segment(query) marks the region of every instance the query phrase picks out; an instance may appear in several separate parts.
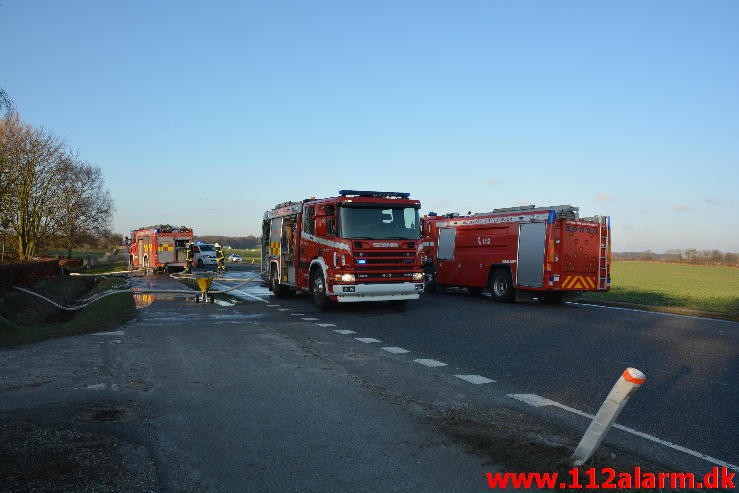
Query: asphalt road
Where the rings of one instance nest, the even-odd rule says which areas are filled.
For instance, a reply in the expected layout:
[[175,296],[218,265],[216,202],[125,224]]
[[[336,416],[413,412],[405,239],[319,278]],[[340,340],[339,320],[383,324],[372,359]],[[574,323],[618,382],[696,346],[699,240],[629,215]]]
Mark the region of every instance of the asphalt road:
[[[607,440],[617,446],[647,454],[652,458],[677,469],[706,470],[712,465],[739,465],[739,327],[735,322],[570,303],[559,306],[532,303],[503,304],[492,302],[489,297],[471,297],[463,291],[441,294],[425,294],[422,300],[411,302],[402,311],[383,304],[345,304],[323,312],[314,309],[306,295],[277,300],[262,288],[252,287],[251,292],[231,293],[246,299],[263,298],[268,314],[283,309],[297,310],[320,320],[314,322],[335,324],[334,330],[352,330],[350,337],[373,338],[381,341],[373,345],[397,347],[410,351],[410,358],[434,359],[448,364],[449,374],[479,375],[496,381],[479,390],[480,400],[493,395],[533,394],[563,405],[542,407],[538,410],[584,431],[589,420],[562,408],[566,407],[594,415],[617,378],[628,367],[634,367],[645,373],[647,381],[631,398],[617,422],[630,431],[614,430]],[[276,302],[280,307],[266,307]]]
[[[275,317],[255,297],[240,305],[219,298],[218,303],[194,303],[193,298],[177,294],[135,294],[140,317],[116,330],[53,340],[0,351],[0,456],[11,465],[0,464],[2,491],[248,491],[263,492],[301,491],[320,492],[372,491],[483,491],[486,487],[485,473],[497,469],[440,435],[422,421],[423,409],[411,402],[403,402],[322,355],[312,343],[304,344],[287,335],[309,324],[294,317]],[[132,279],[134,287],[165,290],[183,289],[181,284],[163,275]]]
[[[585,415],[595,413],[616,379],[628,365],[643,370],[648,380],[631,399],[606,443],[610,456],[628,454],[640,461],[673,470],[703,473],[715,465],[739,465],[737,394],[739,387],[739,323],[581,305],[500,304],[462,292],[427,295],[401,309],[385,304],[345,304],[321,312],[304,295],[277,299],[256,281],[218,296],[218,303],[198,304],[179,295],[136,295],[140,317],[116,331],[53,340],[0,352],[0,424],[8,424],[1,431],[25,447],[9,430],[30,429],[40,438],[76,436],[84,442],[116,443],[94,461],[112,482],[108,492],[134,488],[143,491],[479,491],[487,489],[484,474],[502,463],[515,464],[519,471],[544,471],[549,448],[557,461],[565,457],[590,422]],[[254,275],[252,266],[232,266],[225,280],[216,280],[212,289],[225,290]],[[137,287],[181,289],[182,285],[167,276],[135,278]],[[34,453],[41,465],[56,460],[59,454],[51,445]],[[68,490],[84,490],[91,485],[70,483]],[[507,430],[508,435],[491,435],[491,430]],[[512,396],[529,395],[528,403]]]

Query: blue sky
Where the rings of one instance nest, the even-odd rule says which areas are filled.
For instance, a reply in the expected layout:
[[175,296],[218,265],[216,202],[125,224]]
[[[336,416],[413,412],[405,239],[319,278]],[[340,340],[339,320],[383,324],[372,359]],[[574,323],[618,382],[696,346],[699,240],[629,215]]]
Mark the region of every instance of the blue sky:
[[89,162],[101,166],[117,208],[112,229],[123,234],[139,226],[162,223],[191,225],[197,234],[257,235],[263,211],[282,201],[333,195],[341,188],[407,191],[423,202],[423,212],[477,212],[522,204],[579,206],[582,215],[611,215],[615,251],[681,248],[739,250],[739,1],[587,1],[301,1],[127,2],[3,0],[0,9],[0,86],[12,97],[22,118],[63,138]]

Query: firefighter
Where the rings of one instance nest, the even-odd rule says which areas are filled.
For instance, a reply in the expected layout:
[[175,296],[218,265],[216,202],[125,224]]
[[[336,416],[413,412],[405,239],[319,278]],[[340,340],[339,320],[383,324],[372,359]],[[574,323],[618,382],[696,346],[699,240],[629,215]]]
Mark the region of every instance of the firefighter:
[[216,272],[221,270],[226,271],[225,262],[225,255],[221,246],[216,242],[214,245],[216,252],[217,267]]
[[193,246],[192,242],[188,242],[186,245],[185,255],[186,254],[185,261],[186,259],[186,266],[184,272],[190,274],[192,269],[193,263]]

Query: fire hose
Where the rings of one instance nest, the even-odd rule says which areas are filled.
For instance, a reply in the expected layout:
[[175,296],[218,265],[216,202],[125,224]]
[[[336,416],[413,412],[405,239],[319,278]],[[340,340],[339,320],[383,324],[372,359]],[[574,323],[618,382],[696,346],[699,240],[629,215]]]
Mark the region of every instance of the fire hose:
[[[98,301],[111,295],[124,293],[141,294],[193,294],[193,290],[175,290],[135,288],[123,290],[110,290],[91,300],[87,300],[81,304],[70,306],[63,306],[44,296],[27,289],[15,286],[14,289],[36,297],[49,303],[62,310],[69,311],[75,311],[83,309]],[[208,291],[208,294],[225,294],[249,283],[254,281],[261,274],[257,274],[245,280],[239,279],[219,279],[219,281],[243,281],[238,284],[230,288],[218,291]]]

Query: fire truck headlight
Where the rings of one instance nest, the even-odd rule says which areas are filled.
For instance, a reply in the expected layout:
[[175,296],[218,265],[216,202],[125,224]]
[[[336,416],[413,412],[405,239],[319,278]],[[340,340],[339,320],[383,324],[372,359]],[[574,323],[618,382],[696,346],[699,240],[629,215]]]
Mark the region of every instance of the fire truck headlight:
[[335,276],[335,280],[339,282],[352,283],[356,282],[355,281],[355,275],[350,273],[346,273],[342,274],[338,274]]
[[413,281],[420,281],[424,280],[424,273],[420,272],[416,272],[414,273],[413,274]]

